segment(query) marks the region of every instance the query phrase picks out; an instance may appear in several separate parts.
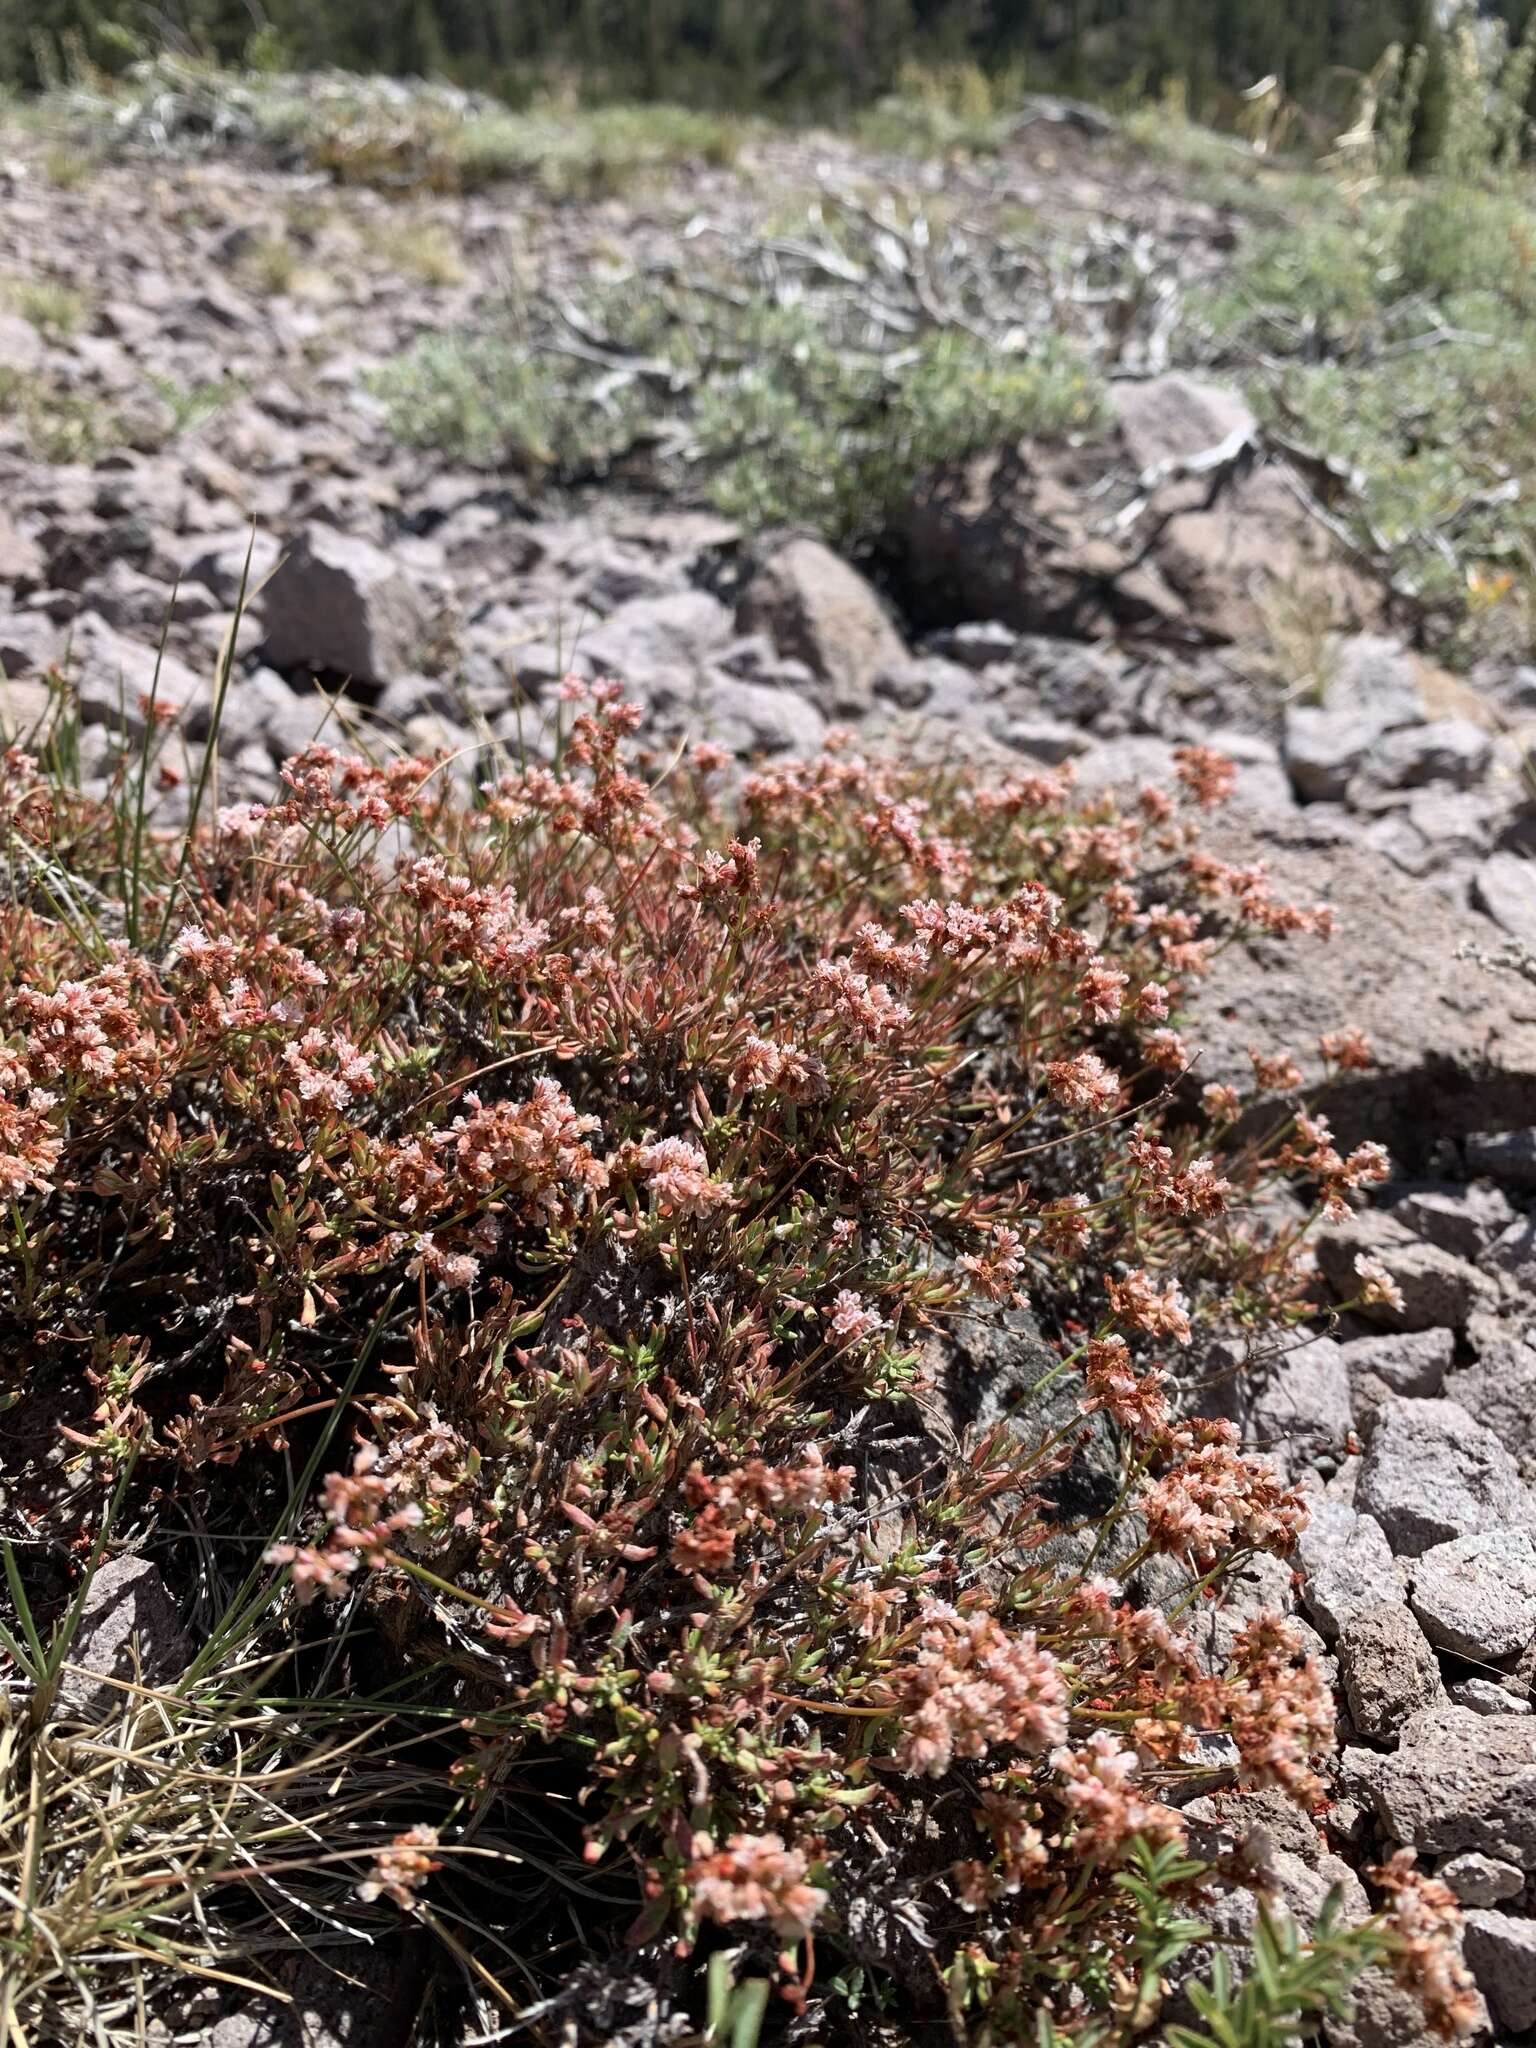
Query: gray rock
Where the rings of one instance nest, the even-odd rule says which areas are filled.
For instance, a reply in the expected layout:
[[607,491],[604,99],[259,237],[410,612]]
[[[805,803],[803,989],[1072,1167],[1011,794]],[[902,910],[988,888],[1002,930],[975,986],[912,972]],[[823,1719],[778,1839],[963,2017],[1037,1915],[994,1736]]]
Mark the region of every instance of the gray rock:
[[1464,1955],[1497,2021],[1515,2033],[1523,2033],[1536,2023],[1536,1922],[1487,1908],[1474,1908],[1465,1915]]
[[[1508,1131],[1468,1133],[1463,1145],[1468,1167],[1474,1174],[1487,1176],[1526,1192],[1536,1192],[1536,1127]],[[1533,914],[1536,914],[1536,893],[1533,893]]]
[[616,675],[629,689],[654,697],[656,685],[689,688],[713,657],[731,643],[734,631],[731,613],[706,591],[689,589],[627,603],[582,637],[578,646],[595,673]]
[[1440,1694],[1439,1668],[1429,1642],[1405,1605],[1384,1604],[1354,1612],[1339,1630],[1336,1647],[1340,1672],[1353,1725],[1366,1738],[1383,1742],[1393,1737],[1409,1717],[1430,1705]]
[[1112,388],[1112,404],[1128,452],[1141,473],[1200,455],[1230,440],[1252,439],[1258,432],[1256,417],[1238,391],[1175,373],[1153,378],[1118,382]]
[[1342,1347],[1324,1335],[1290,1349],[1270,1364],[1249,1408],[1249,1432],[1259,1448],[1287,1447],[1288,1462],[1311,1461],[1323,1450],[1341,1451],[1354,1426],[1349,1373]]
[[969,670],[980,671],[1013,660],[1020,644],[1020,635],[1007,625],[997,621],[972,621],[935,633],[925,644],[936,653]]
[[1501,930],[1531,953],[1536,955],[1536,864],[1514,852],[1502,851],[1491,854],[1474,873],[1472,894],[1475,903]]
[[1477,1315],[1469,1320],[1468,1333],[1478,1355],[1472,1364],[1449,1375],[1444,1388],[1447,1397],[1459,1402],[1499,1438],[1528,1484],[1536,1482],[1536,1350],[1527,1340],[1528,1325],[1521,1318],[1506,1322],[1489,1315]]
[[[1494,942],[1469,958],[1467,906],[1447,900],[1430,881],[1414,882],[1361,846],[1318,839],[1309,808],[1298,813],[1216,818],[1206,836],[1210,850],[1233,862],[1267,861],[1277,900],[1306,905],[1325,900],[1335,907],[1339,929],[1332,943],[1251,941],[1225,948],[1194,995],[1187,1037],[1202,1050],[1201,1077],[1252,1089],[1250,1045],[1291,1047],[1318,1109],[1328,1116],[1346,1149],[1367,1138],[1381,1141],[1407,1171],[1420,1170],[1434,1139],[1480,1129],[1536,1124],[1536,1005],[1519,973],[1497,962]],[[1353,1024],[1365,1030],[1376,1062],[1370,1072],[1325,1078],[1314,1050],[1319,1036]]]
[[194,1651],[178,1611],[157,1568],[145,1558],[122,1557],[101,1565],[91,1580],[57,1698],[57,1712],[66,1717],[101,1719],[129,1701],[132,1696],[118,1680],[151,1687],[170,1685],[186,1667]]
[[1454,1335],[1449,1329],[1435,1328],[1421,1331],[1393,1333],[1355,1340],[1342,1348],[1354,1399],[1361,1414],[1387,1394],[1424,1398],[1439,1394],[1454,1355]]
[[1383,1760],[1375,1787],[1379,1814],[1396,1839],[1435,1855],[1475,1850],[1529,1871],[1536,1869],[1536,1719],[1507,1716],[1480,1716],[1466,1707],[1445,1703],[1404,1726],[1397,1751]]
[[1378,1304],[1358,1309],[1367,1319],[1397,1330],[1414,1331],[1438,1327],[1459,1328],[1490,1291],[1474,1266],[1414,1234],[1386,1211],[1365,1211],[1324,1232],[1317,1245],[1318,1264],[1340,1301],[1349,1301],[1360,1295],[1361,1283],[1354,1261],[1363,1254],[1382,1263],[1403,1295],[1401,1310]]
[[744,759],[763,754],[818,751],[827,723],[815,705],[797,693],[774,686],[719,676],[711,677],[691,705],[692,714],[685,722],[690,730],[709,737]]
[[1453,1857],[1440,1866],[1436,1875],[1449,1886],[1463,1905],[1478,1907],[1493,1906],[1516,1896],[1524,1889],[1525,1873],[1512,1864],[1470,1850]]
[[1428,1549],[1412,1565],[1408,1603],[1435,1647],[1474,1662],[1498,1662],[1519,1653],[1536,1634],[1536,1547],[1525,1529],[1511,1528],[1474,1534]]
[[1332,1641],[1353,1618],[1376,1607],[1398,1603],[1403,1591],[1402,1573],[1379,1523],[1342,1502],[1323,1499],[1311,1503],[1312,1520],[1300,1539],[1297,1551],[1304,1576],[1303,1602],[1325,1638]]
[[24,376],[35,372],[43,363],[44,349],[41,337],[29,321],[5,308],[0,308],[0,361],[9,370]]
[[118,633],[94,614],[86,613],[76,620],[70,636],[68,664],[82,723],[106,725],[138,737],[145,731],[145,706],[152,692],[157,706],[180,711],[211,693],[211,686],[175,657]]
[[1383,733],[1381,723],[1369,712],[1333,711],[1305,705],[1291,708],[1285,716],[1283,732],[1283,761],[1297,796],[1307,802],[1341,800]]
[[1378,731],[1419,723],[1423,715],[1417,660],[1397,638],[1371,633],[1357,633],[1339,640],[1333,650],[1325,698],[1330,709],[1351,709],[1379,720]]
[[238,600],[243,575],[246,579],[247,603],[251,603],[283,553],[278,540],[262,530],[236,530],[200,535],[183,544],[188,551],[181,568],[183,582],[196,583],[209,589],[224,607],[233,608]]
[[1480,1714],[1531,1714],[1531,1702],[1508,1688],[1485,1678],[1475,1677],[1459,1681],[1447,1689],[1454,1702]]
[[1366,766],[1366,779],[1379,787],[1398,791],[1438,782],[1465,789],[1479,781],[1487,770],[1493,748],[1488,734],[1467,719],[1450,719],[1406,726],[1387,733],[1371,753]]
[[[1515,1212],[1502,1190],[1485,1180],[1464,1188],[1411,1188],[1394,1203],[1390,1213],[1415,1233],[1460,1258],[1474,1261],[1512,1220]],[[1477,1173],[1497,1172],[1487,1164],[1473,1164],[1474,1140],[1470,1135],[1467,1141],[1468,1164]],[[1536,1132],[1532,1132],[1532,1164],[1536,1168]]]
[[432,610],[425,593],[392,556],[369,543],[317,522],[308,525],[270,576],[258,600],[266,659],[273,667],[327,671],[359,682],[383,684],[395,675],[418,667],[432,627]]
[[1375,1515],[1397,1555],[1413,1557],[1459,1537],[1532,1524],[1532,1504],[1505,1445],[1454,1399],[1411,1400],[1393,1396],[1382,1402],[1371,1417],[1355,1499],[1360,1512]]
[[869,708],[876,674],[905,660],[906,650],[873,588],[853,569],[819,541],[800,537],[775,550],[752,578],[737,613],[742,631],[766,631],[783,655],[805,662],[823,686],[820,707],[833,716],[855,715]]

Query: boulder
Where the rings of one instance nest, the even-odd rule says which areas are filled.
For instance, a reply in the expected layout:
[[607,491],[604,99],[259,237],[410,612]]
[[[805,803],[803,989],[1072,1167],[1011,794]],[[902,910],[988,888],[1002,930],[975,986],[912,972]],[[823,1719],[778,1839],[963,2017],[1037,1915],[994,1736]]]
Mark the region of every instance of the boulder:
[[212,686],[174,656],[120,634],[92,612],[76,618],[70,636],[67,668],[82,723],[105,725],[139,738],[145,732],[148,701],[152,693],[157,707],[180,712],[211,693]]
[[1471,1318],[1467,1330],[1478,1356],[1473,1363],[1448,1375],[1443,1391],[1491,1429],[1511,1456],[1527,1484],[1536,1485],[1536,1350],[1526,1339],[1527,1324],[1520,1320],[1505,1322],[1487,1314]]
[[1303,1603],[1325,1638],[1331,1640],[1356,1616],[1379,1606],[1397,1604],[1403,1593],[1403,1576],[1379,1523],[1370,1515],[1362,1515],[1345,1502],[1320,1498],[1310,1501],[1311,1518],[1298,1543],[1298,1559],[1304,1575]]
[[1501,1529],[1474,1534],[1432,1547],[1417,1558],[1411,1570],[1409,1601],[1416,1618],[1435,1647],[1473,1662],[1496,1663],[1520,1653],[1536,1634],[1536,1546],[1524,1529]]
[[1524,1888],[1526,1874],[1514,1865],[1470,1850],[1448,1859],[1435,1874],[1451,1888],[1462,1905],[1478,1907],[1493,1906],[1519,1895]]
[[1531,1702],[1510,1689],[1485,1678],[1476,1677],[1459,1681],[1447,1689],[1454,1703],[1462,1705],[1481,1715],[1529,1715],[1532,1711]]
[[317,522],[306,527],[272,572],[257,601],[264,632],[264,658],[275,668],[326,672],[365,684],[383,684],[396,674],[417,668],[432,628],[432,608],[425,593],[392,556],[368,542]]
[[1354,1427],[1349,1372],[1343,1347],[1324,1335],[1289,1349],[1267,1365],[1265,1375],[1248,1405],[1247,1432],[1258,1447],[1269,1451],[1283,1446],[1288,1463],[1313,1462],[1322,1451],[1341,1452]]
[[[1324,900],[1334,906],[1339,930],[1333,940],[1252,941],[1226,947],[1195,994],[1186,1040],[1200,1051],[1199,1081],[1224,1081],[1251,1090],[1250,1046],[1292,1048],[1315,1102],[1347,1146],[1369,1137],[1386,1143],[1403,1170],[1420,1169],[1435,1137],[1536,1124],[1536,995],[1513,967],[1495,963],[1492,948],[1469,953],[1467,912],[1426,881],[1414,882],[1377,853],[1318,831],[1305,811],[1219,820],[1207,836],[1211,850],[1232,861],[1266,860],[1277,900],[1308,905]],[[1355,1025],[1365,1031],[1375,1059],[1370,1071],[1327,1075],[1315,1050],[1319,1036]],[[1272,1104],[1255,1110],[1255,1129],[1269,1127]]]
[[[1410,1188],[1392,1204],[1391,1214],[1417,1235],[1460,1258],[1475,1262],[1514,1219],[1515,1211],[1502,1189],[1483,1179],[1470,1186],[1458,1188],[1430,1186]],[[1467,1141],[1469,1166],[1472,1158],[1473,1139]]]
[[1481,1907],[1468,1911],[1465,1918],[1464,1955],[1497,2022],[1514,2033],[1523,2033],[1536,2024],[1536,1921]]
[[36,542],[19,528],[8,511],[0,509],[0,582],[22,592],[42,582],[45,560]]
[[1415,1717],[1401,1729],[1398,1750],[1383,1760],[1373,1785],[1379,1814],[1395,1839],[1434,1855],[1473,1850],[1529,1871],[1536,1870],[1536,1719],[1508,1716],[1481,1716],[1464,1707],[1446,1703]]
[[1390,1740],[1411,1716],[1433,1703],[1440,1694],[1440,1676],[1434,1651],[1405,1605],[1386,1603],[1354,1612],[1339,1631],[1336,1645],[1340,1674],[1353,1723],[1359,1733],[1374,1742]]
[[1433,1328],[1420,1331],[1393,1333],[1359,1339],[1343,1347],[1344,1362],[1350,1377],[1352,1401],[1361,1416],[1388,1394],[1420,1398],[1439,1395],[1454,1355],[1455,1340],[1451,1329]]
[[[1536,1126],[1513,1130],[1470,1132],[1465,1139],[1464,1150],[1469,1170],[1475,1174],[1484,1175],[1526,1192],[1536,1192]],[[1530,870],[1536,879],[1536,865]]]
[[1335,802],[1341,800],[1381,736],[1381,726],[1373,714],[1355,711],[1332,711],[1304,704],[1286,711],[1283,729],[1283,760],[1297,796],[1307,802]]
[[67,1718],[101,1720],[133,1697],[121,1681],[153,1688],[172,1683],[188,1665],[194,1650],[179,1613],[157,1568],[145,1558],[121,1557],[100,1565],[91,1579],[57,1695],[56,1712]]
[[596,673],[616,676],[629,692],[657,701],[659,691],[695,688],[704,670],[731,642],[734,630],[731,612],[707,591],[688,589],[626,602],[580,638],[579,650]]
[[1373,788],[1393,791],[1440,784],[1467,789],[1482,780],[1492,756],[1492,743],[1488,733],[1468,719],[1452,718],[1399,727],[1386,733],[1365,762],[1365,779]]
[[1377,1518],[1397,1556],[1415,1557],[1460,1537],[1532,1524],[1534,1510],[1510,1453],[1496,1435],[1453,1399],[1407,1399],[1393,1396],[1383,1401],[1371,1417],[1356,1490],[1356,1508]]
[[877,595],[864,578],[819,541],[805,538],[791,540],[771,554],[747,585],[736,619],[742,631],[768,633],[781,654],[804,662],[820,682],[821,707],[833,716],[858,715],[870,708],[876,675],[905,661],[906,650]]
[[1504,934],[1516,941],[1527,953],[1536,955],[1536,864],[1515,852],[1501,851],[1492,854],[1477,868],[1472,885],[1473,901]]
[[1362,1256],[1376,1259],[1387,1271],[1403,1296],[1400,1309],[1378,1302],[1355,1311],[1371,1321],[1405,1332],[1462,1327],[1489,1291],[1474,1265],[1422,1238],[1386,1211],[1362,1211],[1325,1231],[1317,1243],[1319,1267],[1340,1301],[1357,1298],[1362,1287],[1355,1261]]

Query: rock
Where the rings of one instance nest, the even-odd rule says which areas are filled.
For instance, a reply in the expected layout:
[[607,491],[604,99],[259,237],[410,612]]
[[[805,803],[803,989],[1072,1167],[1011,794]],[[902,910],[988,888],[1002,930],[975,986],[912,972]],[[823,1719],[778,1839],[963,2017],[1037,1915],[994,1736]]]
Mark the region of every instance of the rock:
[[9,512],[0,508],[0,583],[22,592],[41,583],[45,572],[44,557],[36,542],[18,527]]
[[75,621],[69,640],[69,671],[82,723],[107,725],[140,738],[145,730],[145,708],[152,692],[157,706],[180,711],[211,691],[210,686],[174,656],[119,634],[93,613],[84,613]]
[[[691,733],[713,739],[743,759],[784,752],[813,753],[819,750],[827,723],[814,704],[792,690],[715,675],[690,700],[690,714],[683,722]],[[658,708],[665,710],[668,698],[657,698]]]
[[1532,1710],[1530,1700],[1519,1696],[1508,1688],[1483,1678],[1471,1678],[1459,1681],[1448,1688],[1449,1695],[1455,1702],[1481,1714],[1529,1714]]
[[1515,852],[1502,851],[1491,854],[1474,873],[1472,889],[1474,903],[1508,936],[1516,940],[1528,953],[1536,954],[1536,865]]
[[[1419,1171],[1433,1140],[1466,1132],[1536,1124],[1536,994],[1514,969],[1495,964],[1492,950],[1468,957],[1466,910],[1354,842],[1343,855],[1334,839],[1308,844],[1312,811],[1217,820],[1206,836],[1211,851],[1234,862],[1267,861],[1277,900],[1302,904],[1329,901],[1337,911],[1338,935],[1330,942],[1256,940],[1226,947],[1194,994],[1186,1037],[1201,1053],[1200,1082],[1223,1081],[1251,1090],[1250,1045],[1291,1047],[1317,1110],[1328,1116],[1346,1148],[1368,1137],[1386,1143],[1402,1171]],[[1355,1025],[1367,1034],[1376,1063],[1369,1072],[1326,1076],[1314,1050],[1320,1035]]]
[[1418,723],[1424,717],[1418,658],[1396,638],[1376,633],[1358,633],[1342,637],[1333,647],[1324,694],[1329,709],[1350,709],[1377,719],[1380,732]]
[[1394,1396],[1383,1401],[1370,1419],[1356,1493],[1356,1507],[1378,1519],[1396,1555],[1414,1557],[1459,1537],[1532,1524],[1533,1508],[1513,1460],[1500,1439],[1453,1399],[1412,1400]]
[[248,603],[252,602],[282,556],[281,546],[273,536],[260,530],[235,530],[220,533],[199,535],[186,545],[190,548],[182,568],[182,580],[207,587],[225,608],[235,607],[244,577]]
[[1365,763],[1365,780],[1378,788],[1393,790],[1417,788],[1434,782],[1467,789],[1482,779],[1491,759],[1492,743],[1487,733],[1469,720],[1455,718],[1400,727],[1385,734]]
[[1487,1908],[1474,1908],[1465,1915],[1464,1955],[1497,2021],[1515,2033],[1523,2033],[1536,2023],[1536,1922]]
[[1476,1852],[1465,1852],[1446,1860],[1435,1874],[1452,1889],[1461,1904],[1477,1907],[1493,1906],[1518,1895],[1524,1889],[1525,1873],[1514,1865]]
[[1343,1354],[1351,1382],[1352,1396],[1360,1414],[1387,1394],[1424,1398],[1439,1394],[1454,1355],[1454,1335],[1449,1329],[1435,1328],[1420,1331],[1393,1333],[1355,1340],[1344,1347]]
[[1334,712],[1311,706],[1296,706],[1286,712],[1283,730],[1283,761],[1297,796],[1308,803],[1340,801],[1382,734],[1376,718],[1365,712]]
[[1354,1427],[1349,1373],[1342,1347],[1324,1335],[1294,1347],[1272,1361],[1248,1408],[1248,1431],[1257,1447],[1268,1450],[1284,1446],[1288,1463],[1311,1462],[1324,1450],[1341,1452]]
[[1487,1176],[1527,1192],[1536,1192],[1536,1126],[1521,1129],[1493,1132],[1470,1132],[1463,1143],[1468,1169],[1475,1174]]
[[[1458,1257],[1475,1262],[1515,1215],[1512,1206],[1499,1188],[1485,1181],[1460,1189],[1434,1188],[1410,1189],[1394,1202],[1390,1214],[1419,1236]],[[1468,1164],[1472,1166],[1474,1138],[1469,1136],[1467,1143]],[[1493,1171],[1486,1163],[1473,1168],[1479,1172]],[[1536,1145],[1532,1162],[1536,1165]]]
[[424,593],[389,554],[367,542],[317,522],[308,525],[272,573],[257,602],[264,627],[264,656],[272,667],[327,672],[367,684],[382,684],[395,674],[417,668],[432,625],[431,608]]
[[1426,1550],[1411,1568],[1409,1604],[1431,1642],[1440,1649],[1473,1662],[1497,1663],[1521,1652],[1536,1634],[1536,1548],[1526,1530],[1513,1528],[1470,1535]]
[[[1399,1985],[1388,1970],[1377,1968],[1369,1970],[1350,1988],[1348,2022],[1327,2021],[1322,2032],[1329,2048],[1443,2048],[1443,2037],[1432,2030],[1426,2020],[1422,2001],[1414,1992]],[[1487,2015],[1484,2009],[1472,2030],[1472,2039],[1481,2038],[1487,2032]]]
[[1432,1648],[1406,1606],[1382,1604],[1354,1612],[1339,1630],[1336,1647],[1342,1681],[1354,1728],[1371,1740],[1384,1741],[1395,1735],[1409,1717],[1432,1703],[1440,1693],[1439,1669]]
[[41,366],[44,355],[44,346],[36,329],[22,316],[0,306],[0,362],[9,371],[21,376],[30,375]]
[[1492,1316],[1473,1316],[1467,1329],[1478,1355],[1474,1363],[1447,1376],[1445,1395],[1461,1404],[1493,1432],[1512,1457],[1526,1484],[1536,1484],[1536,1351],[1527,1340],[1524,1324],[1503,1322]]
[[1395,1604],[1402,1597],[1403,1576],[1379,1523],[1342,1502],[1317,1499],[1311,1503],[1311,1521],[1298,1542],[1298,1557],[1304,1574],[1303,1601],[1326,1640],[1332,1640],[1356,1616],[1383,1605]]
[[1480,1716],[1467,1708],[1446,1703],[1405,1725],[1397,1751],[1383,1760],[1375,1787],[1378,1811],[1395,1839],[1435,1855],[1475,1850],[1528,1871],[1536,1869],[1536,1719],[1507,1716]]
[[132,1698],[117,1681],[124,1680],[154,1688],[174,1682],[190,1661],[194,1648],[158,1569],[145,1558],[123,1557],[102,1564],[93,1575],[67,1661],[75,1668],[65,1672],[57,1696],[57,1711],[64,1716],[95,1720],[109,1715]]
[[906,649],[870,584],[818,540],[795,539],[775,551],[752,578],[739,606],[737,623],[743,631],[767,631],[782,655],[804,661],[824,686],[821,708],[833,716],[855,715],[870,708],[875,675],[906,660]]
[[1019,647],[1020,635],[1000,621],[973,621],[931,635],[925,646],[934,652],[967,669],[979,672],[991,667],[1012,661]]
[[653,697],[658,686],[675,690],[692,686],[718,651],[725,649],[734,635],[731,613],[705,590],[684,590],[627,603],[582,637],[580,649],[596,673],[616,675],[628,689]]
[[1154,379],[1118,381],[1112,388],[1111,401],[1128,453],[1142,474],[1204,454],[1223,444],[1252,441],[1258,434],[1258,419],[1238,392],[1172,372]]
[[1363,1255],[1381,1262],[1403,1295],[1401,1309],[1375,1303],[1355,1311],[1370,1320],[1401,1331],[1462,1327],[1488,1290],[1474,1266],[1416,1235],[1386,1211],[1363,1211],[1324,1232],[1317,1245],[1318,1265],[1341,1302],[1357,1297],[1362,1285],[1354,1262]]

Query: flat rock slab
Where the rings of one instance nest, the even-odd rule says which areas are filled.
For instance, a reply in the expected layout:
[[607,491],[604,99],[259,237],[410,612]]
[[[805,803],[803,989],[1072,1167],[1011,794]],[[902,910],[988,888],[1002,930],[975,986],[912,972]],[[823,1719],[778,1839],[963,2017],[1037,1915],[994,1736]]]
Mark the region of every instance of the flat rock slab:
[[[1349,1145],[1371,1137],[1386,1142],[1403,1164],[1414,1164],[1432,1137],[1536,1124],[1536,986],[1496,958],[1504,938],[1498,927],[1357,843],[1330,844],[1305,811],[1253,821],[1223,820],[1210,832],[1211,849],[1232,860],[1266,860],[1280,900],[1334,905],[1339,929],[1333,940],[1258,941],[1225,949],[1196,995],[1187,1041],[1200,1052],[1200,1082],[1225,1081],[1251,1092],[1250,1046],[1289,1046],[1340,1137]],[[1353,1026],[1365,1030],[1376,1060],[1373,1070],[1328,1080],[1317,1047],[1319,1036]]]
[[1408,1600],[1426,1635],[1436,1647],[1472,1661],[1496,1662],[1517,1655],[1536,1635],[1536,1547],[1524,1529],[1507,1529],[1462,1537],[1424,1552],[1413,1566]]
[[1531,1525],[1533,1505],[1505,1444],[1455,1400],[1389,1397],[1374,1410],[1356,1488],[1355,1504],[1360,1513],[1375,1516],[1397,1556],[1416,1557],[1455,1539]]
[[1380,1815],[1396,1839],[1434,1855],[1472,1850],[1530,1871],[1536,1868],[1536,1719],[1511,1716],[1480,1716],[1466,1707],[1447,1705],[1414,1717],[1402,1730],[1399,1750],[1381,1761],[1372,1787]]

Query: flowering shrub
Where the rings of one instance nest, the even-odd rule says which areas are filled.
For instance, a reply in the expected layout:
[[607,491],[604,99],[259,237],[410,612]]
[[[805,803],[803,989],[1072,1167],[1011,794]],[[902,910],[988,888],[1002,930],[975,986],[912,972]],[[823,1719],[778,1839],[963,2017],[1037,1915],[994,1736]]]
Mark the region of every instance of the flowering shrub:
[[[59,1402],[82,1489],[123,1472],[168,1531],[271,1529],[296,1455],[337,1435],[346,1452],[269,1556],[284,1592],[262,1624],[280,1640],[322,1643],[349,1617],[368,1671],[457,1731],[439,1814],[395,1817],[353,1873],[363,1896],[421,1916],[497,1790],[578,1818],[584,1857],[657,1957],[744,1935],[791,2005],[830,2012],[849,1984],[816,1956],[882,1973],[920,2016],[999,2041],[1052,2024],[1124,2036],[1151,2022],[1166,1951],[1146,1935],[1151,1898],[1197,1896],[1177,1803],[1209,1770],[1209,1734],[1230,1736],[1242,1780],[1316,1804],[1333,1715],[1325,1676],[1287,1623],[1262,1615],[1239,1634],[1229,1669],[1203,1664],[1179,1617],[1248,1554],[1288,1552],[1306,1507],[1226,1424],[1189,1414],[1175,1362],[1218,1333],[1260,1343],[1306,1314],[1299,1225],[1260,1227],[1253,1200],[1278,1175],[1329,1207],[1385,1170],[1374,1147],[1341,1157],[1320,1119],[1279,1117],[1275,1145],[1237,1144],[1238,1091],[1194,1086],[1177,1019],[1212,950],[1233,932],[1325,933],[1327,911],[1274,902],[1262,874],[1206,855],[1198,823],[1230,778],[1203,749],[1184,753],[1179,792],[1077,803],[1066,772],[948,785],[839,748],[726,785],[716,751],[661,764],[630,743],[639,715],[603,685],[575,710],[554,762],[502,774],[465,806],[438,762],[346,760],[320,746],[286,764],[282,800],[228,810],[178,847],[124,828],[132,809],[71,796],[13,751],[0,784],[11,884],[0,898],[0,1178],[8,1201],[2,1324],[28,1393]],[[969,1429],[950,1372],[956,1335],[977,1323],[1028,1334],[1049,1363],[1002,1423]],[[1109,1506],[1080,1517],[1061,1481],[1089,1456],[1107,1463]],[[1140,1568],[1156,1557],[1186,1568],[1182,1596],[1144,1605]],[[1255,1057],[1255,1092],[1287,1077],[1275,1054]]]

